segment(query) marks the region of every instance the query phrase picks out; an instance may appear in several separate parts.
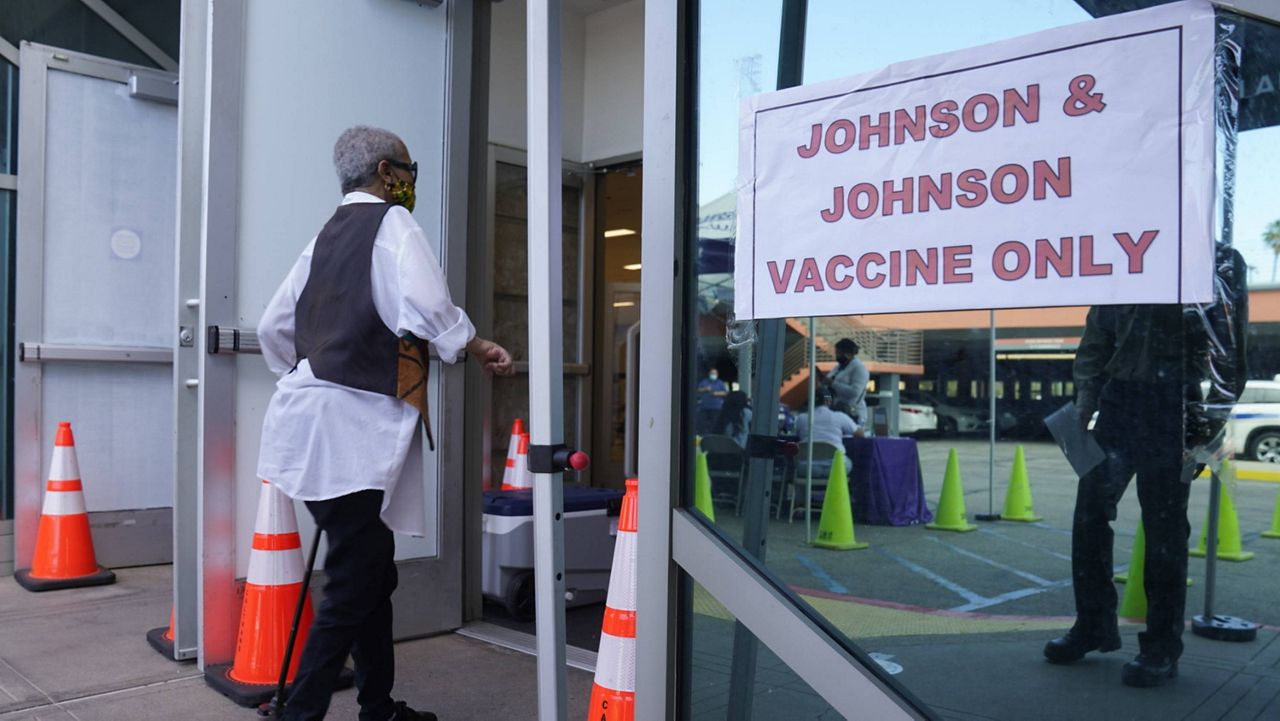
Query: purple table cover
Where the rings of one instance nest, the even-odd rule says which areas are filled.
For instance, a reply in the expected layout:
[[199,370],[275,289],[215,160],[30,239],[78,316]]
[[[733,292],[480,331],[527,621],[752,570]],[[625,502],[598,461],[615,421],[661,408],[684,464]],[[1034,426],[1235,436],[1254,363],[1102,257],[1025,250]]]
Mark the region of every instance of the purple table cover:
[[858,522],[880,525],[902,526],[930,522],[933,518],[925,499],[916,442],[909,438],[844,438],[844,444],[851,462],[850,477],[850,492],[854,516]]

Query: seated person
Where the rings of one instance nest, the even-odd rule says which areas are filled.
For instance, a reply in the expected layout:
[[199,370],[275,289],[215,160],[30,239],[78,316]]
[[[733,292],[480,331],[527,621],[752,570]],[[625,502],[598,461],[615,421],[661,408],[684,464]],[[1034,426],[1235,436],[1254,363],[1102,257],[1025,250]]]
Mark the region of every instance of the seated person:
[[725,397],[718,416],[712,427],[712,433],[727,436],[734,439],[739,445],[745,447],[752,413],[747,396],[741,391],[731,391]]
[[796,432],[801,442],[807,442],[812,428],[813,441],[827,443],[843,449],[843,438],[864,435],[862,430],[849,415],[831,409],[831,395],[824,387],[818,387],[815,393],[815,404],[812,421],[807,413],[802,413],[796,416]]

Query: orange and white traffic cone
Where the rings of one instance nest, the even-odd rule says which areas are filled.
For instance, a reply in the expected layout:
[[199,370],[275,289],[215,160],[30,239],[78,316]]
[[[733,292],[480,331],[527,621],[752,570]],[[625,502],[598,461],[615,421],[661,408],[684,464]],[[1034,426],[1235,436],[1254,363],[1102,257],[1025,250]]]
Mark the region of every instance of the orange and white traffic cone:
[[267,702],[276,690],[299,594],[307,592],[298,626],[297,636],[287,678],[290,683],[294,678],[314,615],[309,590],[303,588],[304,566],[300,539],[292,499],[264,479],[257,514],[234,659],[232,664],[212,665],[206,668],[205,679],[210,686],[241,706],[255,707]]
[[618,523],[618,531],[597,659],[596,671],[587,716],[588,721],[634,721],[636,647],[635,649],[637,577],[638,480],[628,478]]
[[30,592],[110,584],[116,581],[114,573],[97,565],[70,423],[60,422],[57,429],[48,482],[37,533],[35,551],[30,569],[23,569],[15,572],[15,580]]
[[168,659],[185,663],[189,662],[194,663],[196,659],[195,655],[189,658],[175,659],[175,636],[174,632],[175,622],[175,612],[172,606],[168,627],[159,627],[151,629],[145,634],[147,640],[153,649]]
[[524,425],[522,419],[516,418],[513,422],[506,460],[502,484],[501,489],[509,489],[515,477],[516,465],[516,460],[520,439],[525,433]]
[[528,449],[530,442],[530,434],[522,433],[519,439],[512,476],[510,483],[505,480],[500,490],[530,490],[533,486],[533,477],[528,467]]
[[174,637],[175,612],[172,607],[168,626],[153,628],[146,632],[146,639],[153,649],[170,660],[174,660]]

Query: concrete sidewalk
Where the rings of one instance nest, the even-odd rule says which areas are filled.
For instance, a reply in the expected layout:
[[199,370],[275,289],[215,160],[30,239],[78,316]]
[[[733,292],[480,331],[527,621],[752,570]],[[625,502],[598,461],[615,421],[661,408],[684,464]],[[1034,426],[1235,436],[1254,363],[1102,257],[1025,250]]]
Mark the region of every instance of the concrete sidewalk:
[[[147,629],[167,623],[170,607],[171,569],[167,566],[117,570],[118,582],[111,586],[34,594],[26,591],[10,578],[0,578],[0,721],[35,719],[97,721],[180,718],[189,721],[259,718],[253,711],[239,707],[208,687],[193,663],[180,664],[162,658],[144,640]],[[454,634],[445,635],[397,644],[397,697],[416,707],[434,711],[443,719],[536,719],[536,679],[535,658]],[[584,718],[592,681],[590,674],[568,669],[569,717]],[[329,718],[354,719],[358,715],[354,689],[336,693]]]

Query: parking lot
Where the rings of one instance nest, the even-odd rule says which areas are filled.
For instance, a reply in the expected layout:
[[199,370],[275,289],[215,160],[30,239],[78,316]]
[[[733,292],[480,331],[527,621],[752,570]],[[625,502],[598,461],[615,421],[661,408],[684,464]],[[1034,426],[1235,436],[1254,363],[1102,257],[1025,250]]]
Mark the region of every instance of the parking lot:
[[[922,525],[899,527],[857,525],[857,541],[870,543],[868,550],[832,552],[807,544],[803,519],[770,521],[766,565],[824,616],[868,651],[886,655],[902,670],[898,678],[928,702],[961,718],[1081,718],[1081,708],[1126,708],[1133,691],[1119,686],[1119,666],[1136,654],[1138,622],[1124,623],[1125,650],[1066,670],[1043,663],[1040,648],[1071,625],[1074,613],[1070,565],[1070,532],[1077,480],[1056,446],[1045,442],[1023,443],[1038,523],[979,522],[976,532],[960,533],[931,530]],[[1106,718],[1162,718],[1188,705],[1184,694],[1201,695],[1206,703],[1232,678],[1230,703],[1241,703],[1251,691],[1272,698],[1280,691],[1280,645],[1272,643],[1280,626],[1280,541],[1259,536],[1269,527],[1280,483],[1229,479],[1245,548],[1256,555],[1245,563],[1218,562],[1215,611],[1264,624],[1258,641],[1246,645],[1225,644],[1188,636],[1180,689],[1156,705],[1134,704],[1133,715],[1110,715]],[[928,506],[936,511],[948,453],[954,447],[959,455],[968,517],[1002,507],[1017,443],[997,443],[991,495],[987,442],[977,440],[919,439],[918,448]],[[1120,506],[1115,527],[1116,572],[1127,569],[1140,511],[1132,484]],[[1189,566],[1187,619],[1203,610],[1205,561],[1192,557]],[[1192,490],[1189,514],[1194,547],[1205,524],[1209,482],[1197,479]],[[694,604],[705,630],[731,618],[711,597],[700,593]],[[717,508],[719,524],[734,536],[741,534],[741,521],[727,508]],[[1001,686],[1001,709],[988,708],[993,675],[1009,674]],[[1068,692],[1075,702],[1059,708],[1044,703]],[[722,634],[707,630],[703,643],[713,648]],[[928,679],[928,686],[914,687],[913,679]],[[973,658],[974,664],[956,663],[957,658]]]

